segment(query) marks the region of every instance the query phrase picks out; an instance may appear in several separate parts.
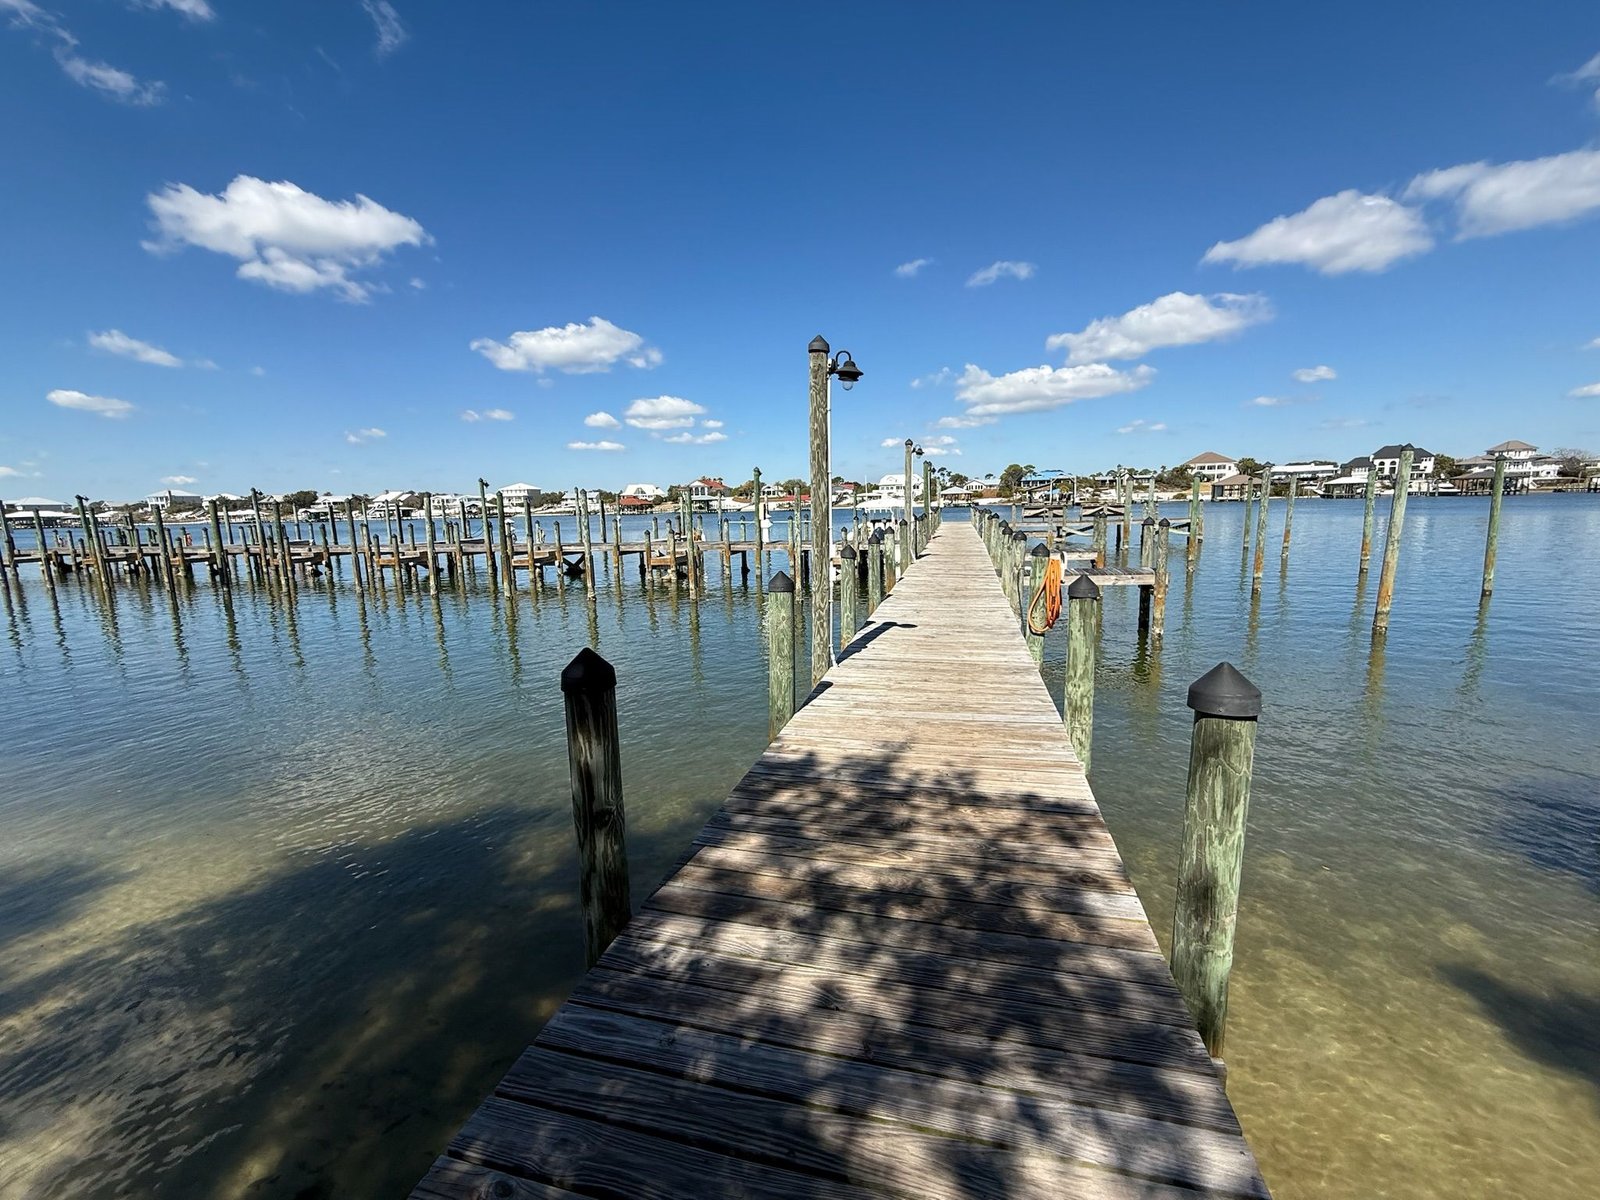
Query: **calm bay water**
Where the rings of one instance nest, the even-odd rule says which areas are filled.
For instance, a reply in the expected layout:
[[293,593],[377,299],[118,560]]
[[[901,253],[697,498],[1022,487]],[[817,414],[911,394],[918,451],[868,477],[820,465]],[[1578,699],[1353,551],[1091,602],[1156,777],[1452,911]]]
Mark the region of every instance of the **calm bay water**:
[[[433,600],[306,587],[292,604],[252,591],[119,589],[113,610],[74,583],[52,600],[31,573],[0,618],[0,940],[0,1196],[402,1195],[582,973],[582,955],[558,671],[589,643],[617,665],[635,898],[657,882],[766,741],[765,668],[755,589],[708,555],[708,595],[604,577],[592,610],[576,583],[507,601],[481,585]],[[1477,605],[1485,503],[1413,499],[1392,629],[1377,651],[1369,638],[1372,592],[1355,589],[1360,504],[1300,502],[1289,569],[1278,569],[1282,505],[1274,503],[1263,595],[1252,603],[1237,505],[1208,506],[1206,550],[1187,587],[1179,549],[1163,650],[1139,647],[1133,588],[1106,591],[1094,785],[1163,941],[1169,928],[1188,739],[1187,683],[1226,657],[1264,690],[1229,1034],[1230,1092],[1278,1196],[1593,1196],[1600,1187],[1600,712],[1600,503],[1588,496],[1508,499],[1495,598]],[[1060,695],[1061,628],[1047,645],[1046,679]]]

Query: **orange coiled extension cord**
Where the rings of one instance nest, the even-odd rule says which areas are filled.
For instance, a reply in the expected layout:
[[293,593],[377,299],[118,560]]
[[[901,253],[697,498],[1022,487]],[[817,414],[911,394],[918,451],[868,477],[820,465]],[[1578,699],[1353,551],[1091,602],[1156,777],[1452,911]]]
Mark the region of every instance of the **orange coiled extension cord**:
[[[1063,568],[1060,558],[1053,557],[1047,562],[1043,584],[1029,604],[1027,614],[1027,624],[1031,633],[1042,637],[1056,623],[1061,613]],[[1039,621],[1038,616],[1041,605],[1043,609],[1043,625]]]

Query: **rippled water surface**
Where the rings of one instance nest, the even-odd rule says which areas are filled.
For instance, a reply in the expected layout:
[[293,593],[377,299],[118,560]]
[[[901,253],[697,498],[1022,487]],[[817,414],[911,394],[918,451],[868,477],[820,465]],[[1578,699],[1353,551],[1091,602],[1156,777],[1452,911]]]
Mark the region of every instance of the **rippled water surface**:
[[[603,574],[593,608],[576,583],[506,598],[471,580],[464,595],[359,597],[346,580],[304,586],[292,603],[252,589],[118,587],[113,607],[71,581],[52,599],[28,566],[0,621],[0,1196],[402,1195],[578,977],[582,955],[558,671],[582,645],[594,645],[617,666],[635,899],[656,883],[766,741],[765,670],[755,579],[725,578],[713,554],[705,596]],[[1184,688],[1219,659],[1231,659],[1264,690],[1229,1032],[1230,1093],[1280,1197],[1590,1197],[1600,1189],[1600,505],[1593,496],[1508,499],[1495,597],[1478,606],[1485,503],[1413,499],[1391,633],[1376,651],[1370,637],[1372,591],[1355,587],[1360,504],[1300,502],[1288,568],[1280,568],[1281,504],[1274,503],[1262,594],[1253,601],[1237,505],[1208,506],[1206,547],[1190,580],[1175,570],[1165,645],[1156,653],[1137,639],[1133,589],[1106,592],[1093,783],[1162,939],[1169,927],[1188,738]],[[1051,637],[1045,678],[1059,695],[1063,644]]]

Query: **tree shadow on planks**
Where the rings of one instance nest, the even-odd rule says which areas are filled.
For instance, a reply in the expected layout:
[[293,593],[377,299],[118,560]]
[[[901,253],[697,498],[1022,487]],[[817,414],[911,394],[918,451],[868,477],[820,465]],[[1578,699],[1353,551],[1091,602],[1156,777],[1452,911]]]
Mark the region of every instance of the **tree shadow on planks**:
[[1600,1110],[1600,995],[1587,995],[1559,986],[1538,990],[1497,978],[1478,968],[1462,964],[1444,964],[1437,969],[1441,977],[1473,999],[1521,1053],[1531,1060],[1578,1077],[1594,1088],[1596,1108]]
[[[116,921],[117,934],[94,928],[96,892],[114,884],[86,867],[6,880],[0,890],[26,898],[27,889],[47,886],[52,900],[29,900],[18,913],[31,953],[0,958],[0,1194],[32,1197],[137,1195],[302,1197],[404,1195],[451,1133],[553,1010],[583,970],[582,931],[571,828],[548,814],[508,806],[376,843],[347,845],[160,921]],[[635,840],[636,896],[656,881],[694,826],[681,824],[667,836]],[[61,932],[50,952],[32,949],[48,942],[52,923]],[[112,892],[109,907],[131,902]]]
[[[449,1147],[453,1159],[585,1195],[1012,1197],[1162,1197],[1266,1194],[1232,1114],[1081,778],[1054,796],[1033,791],[1025,760],[994,753],[978,771],[921,769],[906,755],[768,753],[701,832],[694,852],[656,893]],[[438,1176],[417,1195],[468,1195]]]

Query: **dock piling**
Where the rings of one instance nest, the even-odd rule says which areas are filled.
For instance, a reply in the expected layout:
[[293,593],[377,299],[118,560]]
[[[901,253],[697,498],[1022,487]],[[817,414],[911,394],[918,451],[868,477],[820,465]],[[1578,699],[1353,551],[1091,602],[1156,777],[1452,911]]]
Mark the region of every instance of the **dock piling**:
[[1374,524],[1374,513],[1377,479],[1376,469],[1369,465],[1364,490],[1364,509],[1359,562],[1358,580],[1364,579],[1368,575]]
[[1169,518],[1163,518],[1158,522],[1157,534],[1153,549],[1154,581],[1152,592],[1152,619],[1150,631],[1153,643],[1159,646],[1164,638],[1164,619],[1169,587],[1169,560],[1171,525]]
[[779,571],[769,580],[766,601],[769,665],[769,740],[775,739],[795,713],[794,684],[795,660],[795,585],[789,574]]
[[1079,575],[1067,589],[1068,647],[1063,703],[1063,715],[1069,737],[1086,773],[1090,770],[1095,682],[1096,634],[1099,622],[1100,589],[1087,575]]
[[1032,615],[1042,596],[1050,554],[1042,542],[1033,547],[1028,556],[1030,575],[1030,583],[1027,603],[1024,609],[1022,622],[1025,641],[1036,665],[1042,665],[1044,645],[1044,635],[1033,628]]
[[856,614],[856,598],[859,576],[858,572],[859,556],[854,547],[846,543],[841,546],[839,554],[840,562],[840,596],[839,600],[840,622],[839,642],[841,650],[850,643],[858,626]]
[[559,682],[564,696],[573,810],[580,862],[580,896],[583,909],[588,967],[592,967],[627,924],[631,914],[614,667],[587,646],[564,668]]
[[1261,692],[1231,665],[1223,661],[1189,687],[1187,702],[1194,715],[1172,942],[1172,971],[1210,1055],[1219,1061],[1223,1056],[1229,977],[1231,969],[1256,728],[1261,708]]
[[1499,532],[1499,526],[1507,460],[1503,454],[1496,456],[1490,501],[1482,582],[1481,597],[1489,597],[1493,591]]
[[866,615],[870,617],[882,602],[884,594],[884,554],[882,530],[874,530],[867,540],[868,570],[868,593]]
[[1399,556],[1414,448],[1408,443],[1401,451],[1395,482],[1374,615],[1373,631],[1376,636],[1386,634],[1388,628]]

